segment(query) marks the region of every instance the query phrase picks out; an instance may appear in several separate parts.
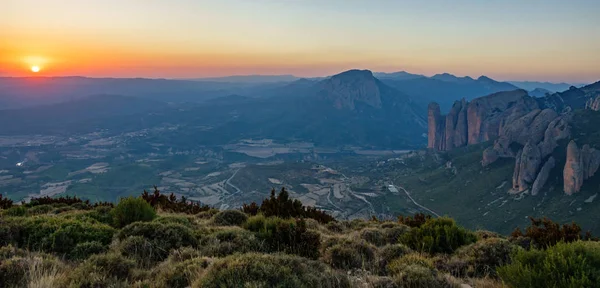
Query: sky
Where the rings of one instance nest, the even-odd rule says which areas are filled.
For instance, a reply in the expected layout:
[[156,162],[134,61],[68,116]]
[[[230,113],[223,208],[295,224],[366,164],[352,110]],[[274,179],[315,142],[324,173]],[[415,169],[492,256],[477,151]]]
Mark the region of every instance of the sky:
[[190,78],[258,74],[291,74],[299,76],[324,76],[355,68],[387,72],[402,70],[427,75],[446,72],[461,76],[477,77],[483,74],[499,80],[516,80],[561,81],[586,83],[600,81],[600,0],[371,0],[148,0],[0,0],[0,76],[32,76],[31,66],[39,66],[41,71],[35,75],[54,76],[76,75],[98,77]]

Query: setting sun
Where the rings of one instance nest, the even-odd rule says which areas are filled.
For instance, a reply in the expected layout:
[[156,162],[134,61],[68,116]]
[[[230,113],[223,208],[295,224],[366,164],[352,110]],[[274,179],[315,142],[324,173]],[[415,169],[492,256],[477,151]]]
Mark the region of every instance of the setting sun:
[[40,71],[40,67],[38,66],[32,66],[31,69],[32,72],[37,73]]

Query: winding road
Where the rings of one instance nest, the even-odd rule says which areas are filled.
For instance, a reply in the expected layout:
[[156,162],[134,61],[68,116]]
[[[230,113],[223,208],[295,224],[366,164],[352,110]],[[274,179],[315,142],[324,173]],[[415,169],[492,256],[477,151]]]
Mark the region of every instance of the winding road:
[[241,168],[238,168],[233,174],[232,176],[225,181],[225,183],[235,189],[236,189],[236,192],[233,193],[229,196],[232,196],[236,194],[238,194],[242,192],[238,187],[230,183],[232,182],[229,182],[233,179]]
[[422,209],[427,211],[439,218],[441,216],[432,210],[420,204],[414,200],[410,194],[404,187],[395,185],[394,186],[403,190],[407,196],[414,204]]

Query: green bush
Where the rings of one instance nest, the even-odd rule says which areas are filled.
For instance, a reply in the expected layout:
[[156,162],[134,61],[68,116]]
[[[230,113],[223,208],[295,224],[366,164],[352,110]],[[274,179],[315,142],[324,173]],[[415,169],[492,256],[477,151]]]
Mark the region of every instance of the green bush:
[[211,262],[208,258],[193,258],[178,262],[167,262],[157,267],[157,275],[154,284],[158,287],[164,287],[181,288],[190,287],[193,281],[198,278],[202,271],[208,267]]
[[488,238],[463,247],[462,247],[457,251],[456,256],[467,263],[468,267],[468,276],[473,277],[477,277],[496,276],[496,268],[510,263],[511,255],[517,248],[517,246],[504,239],[496,238]]
[[22,217],[27,215],[27,208],[21,205],[19,206],[13,206],[3,211],[3,215],[6,216]]
[[442,277],[444,276],[438,274],[437,271],[420,265],[408,265],[402,270],[397,273],[393,277],[395,283],[398,288],[418,288],[422,287],[435,288],[442,288],[453,287]]
[[360,269],[373,270],[374,268],[375,255],[376,247],[364,241],[354,241],[346,240],[332,246],[325,250],[324,261],[333,267],[339,269],[351,269],[356,268]]
[[108,250],[108,246],[104,245],[97,241],[78,243],[69,254],[69,259],[80,260],[84,260],[90,257],[91,255],[104,253]]
[[343,224],[340,222],[330,222],[326,224],[326,227],[329,231],[337,233],[340,233],[344,232],[345,228]]
[[118,205],[110,211],[113,219],[113,225],[120,228],[135,222],[141,221],[142,222],[152,221],[156,217],[156,213],[153,207],[147,202],[141,198],[128,197],[120,200]]
[[198,250],[190,247],[183,247],[178,249],[172,250],[168,257],[167,261],[172,263],[177,262],[182,262],[186,260],[190,260],[190,259],[202,257],[202,253]]
[[512,287],[596,287],[600,281],[600,242],[584,241],[579,241],[570,243],[559,243],[545,250],[519,250],[512,256],[512,263],[497,269],[498,274],[505,283]]
[[213,216],[212,220],[214,224],[222,226],[239,226],[243,224],[248,218],[246,214],[238,210],[226,210],[220,212]]
[[63,206],[54,209],[49,213],[54,214],[59,214],[76,210],[76,209],[70,206]]
[[135,261],[116,254],[100,254],[92,256],[76,268],[70,273],[67,274],[66,283],[60,286],[73,287],[126,287],[127,282],[132,279],[135,266]]
[[476,241],[476,236],[471,232],[461,227],[457,226],[453,219],[447,218],[438,218],[434,219],[427,219],[426,222],[418,227],[413,228],[399,239],[405,244],[414,250],[422,252],[435,253],[452,253],[458,248],[462,246],[467,245]]
[[224,258],[216,260],[207,270],[205,276],[193,284],[192,287],[212,288],[229,287],[272,287],[289,288],[336,287],[342,288],[351,286],[346,276],[331,269],[321,262],[310,260],[296,256],[280,254],[251,254],[234,255]]
[[268,251],[275,252],[279,251],[291,254],[296,254],[305,257],[315,259],[319,257],[320,237],[319,233],[307,230],[305,223],[302,219],[298,220],[290,219],[282,219],[278,217],[272,217],[266,218],[260,215],[250,217],[244,225],[244,228],[255,233],[256,237],[265,244],[265,247]]
[[66,218],[47,216],[34,216],[36,217],[18,218],[7,219],[0,227],[0,242],[12,243],[20,247],[35,251],[55,252],[61,254],[67,254],[79,243],[97,241],[107,246],[112,240],[115,229],[104,224],[84,222]]
[[382,224],[381,226],[383,229],[383,233],[386,239],[386,243],[391,244],[395,244],[399,242],[402,235],[403,235],[409,232],[411,228],[405,225],[392,222],[388,222],[390,223],[386,225],[386,223]]
[[420,254],[416,253],[410,253],[394,260],[388,265],[387,269],[389,273],[393,274],[397,274],[404,269],[409,266],[414,265],[425,267],[429,269],[434,269],[434,264],[432,259],[426,257]]
[[46,204],[44,205],[40,205],[32,207],[28,209],[28,214],[31,215],[39,215],[46,214],[50,213],[55,208],[50,205]]
[[166,256],[166,251],[160,251],[161,248],[156,245],[154,240],[150,240],[145,238],[141,236],[131,236],[123,240],[118,243],[117,250],[124,256],[134,260],[142,267],[150,267],[158,262],[163,260]]
[[406,246],[402,244],[390,244],[392,245],[387,245],[380,248],[377,254],[378,261],[379,265],[379,274],[383,275],[387,275],[387,266],[394,260],[402,257],[408,254],[412,253],[412,250]]
[[201,240],[201,250],[203,255],[214,257],[221,257],[237,253],[261,252],[266,250],[262,242],[252,232],[238,228],[236,229],[230,229],[218,231],[209,235]]
[[[141,239],[137,238],[131,242],[126,242],[127,245],[131,245],[139,248],[139,253],[150,253],[152,257],[147,260],[152,261],[162,261],[168,256],[171,250],[187,246],[194,247],[198,247],[198,241],[191,229],[180,224],[165,224],[154,222],[136,222],[124,227],[117,235],[117,238],[122,241],[129,237],[136,236],[142,237],[147,241],[141,241]],[[123,247],[121,251],[124,252],[126,248]]]

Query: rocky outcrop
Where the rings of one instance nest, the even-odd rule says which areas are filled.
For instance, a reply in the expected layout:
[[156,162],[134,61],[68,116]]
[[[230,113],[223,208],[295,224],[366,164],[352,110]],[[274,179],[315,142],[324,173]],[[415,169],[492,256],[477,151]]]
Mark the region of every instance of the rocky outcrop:
[[429,143],[428,147],[436,150],[445,151],[471,144],[475,144],[491,140],[498,137],[503,127],[509,127],[512,122],[526,114],[538,108],[538,104],[535,100],[528,96],[526,90],[514,90],[516,91],[501,92],[476,99],[469,103],[464,100],[455,102],[453,106],[447,115],[440,115],[438,103],[432,103],[429,107]]
[[523,149],[519,151],[516,162],[515,167],[513,174],[513,190],[519,192],[529,189],[534,182],[538,175],[538,170],[542,161],[542,157],[539,149],[537,145],[527,142]]
[[567,153],[565,166],[563,170],[564,190],[566,194],[571,195],[580,191],[584,181],[594,176],[600,166],[600,152],[586,144],[580,149],[578,147],[573,139],[567,146]]
[[354,110],[357,102],[361,102],[376,108],[380,108],[382,104],[381,93],[377,80],[369,70],[351,70],[335,75],[321,83],[321,95],[326,99],[332,101],[335,108],[340,109],[345,109]]
[[467,111],[468,127],[468,144],[475,144],[495,139],[500,133],[501,123],[508,124],[533,110],[538,108],[537,102],[532,98],[528,96],[526,90],[517,90],[513,91],[496,93],[485,97],[478,98],[469,103]]
[[445,151],[445,118],[441,116],[440,107],[437,103],[430,103],[428,107],[428,148],[440,151]]
[[570,129],[568,123],[570,121],[572,114],[565,114],[556,118],[549,123],[544,134],[544,140],[539,144],[542,155],[548,155],[558,147],[558,141],[563,139],[567,139],[571,134]]
[[555,167],[556,163],[555,159],[551,156],[544,164],[540,170],[532,186],[531,191],[531,195],[535,196],[539,193],[546,183],[553,168]]
[[586,103],[586,109],[588,109],[596,111],[600,111],[600,94],[599,96],[590,98]]
[[583,170],[581,166],[581,155],[579,149],[574,141],[571,141],[567,147],[567,151],[566,162],[563,171],[564,188],[564,192],[569,195],[578,192],[583,184]]

